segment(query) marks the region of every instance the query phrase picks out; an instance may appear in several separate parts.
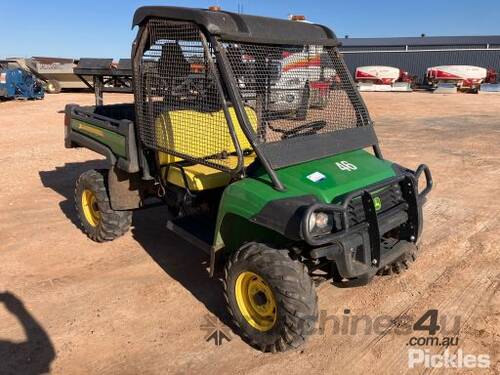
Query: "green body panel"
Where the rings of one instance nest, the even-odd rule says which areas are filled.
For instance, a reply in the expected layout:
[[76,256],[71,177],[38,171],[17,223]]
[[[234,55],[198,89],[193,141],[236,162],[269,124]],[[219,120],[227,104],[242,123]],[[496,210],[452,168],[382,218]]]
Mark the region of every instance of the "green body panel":
[[[286,191],[280,192],[273,188],[269,176],[262,170],[257,172],[253,178],[246,178],[229,185],[224,191],[219,208],[214,248],[218,249],[228,244],[223,232],[231,233],[240,232],[236,235],[241,236],[249,228],[236,224],[233,229],[221,232],[221,229],[228,225],[226,215],[231,214],[232,219],[236,216],[248,220],[259,212],[268,202],[286,198],[313,195],[322,203],[329,203],[352,191],[357,190],[395,176],[391,162],[379,159],[365,150],[357,150],[280,169],[276,171],[279,178],[286,188]],[[325,177],[315,183],[307,177],[318,172]],[[263,236],[270,236],[268,229],[260,227],[259,233]]]
[[79,120],[71,119],[71,128],[75,131],[96,140],[101,143],[109,147],[113,152],[115,154],[122,157],[127,157],[126,150],[126,140],[124,136],[104,128],[100,127]]

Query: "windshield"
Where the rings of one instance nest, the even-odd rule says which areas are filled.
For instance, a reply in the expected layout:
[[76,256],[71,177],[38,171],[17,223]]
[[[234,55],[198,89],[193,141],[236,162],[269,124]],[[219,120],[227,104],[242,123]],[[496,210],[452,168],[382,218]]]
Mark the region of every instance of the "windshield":
[[[250,125],[254,143],[262,145],[284,143],[293,139],[302,141],[309,137],[316,137],[355,128],[370,126],[371,122],[365,106],[354,85],[337,48],[314,45],[306,46],[289,46],[223,42],[229,62],[238,85],[239,94],[245,106],[253,109],[258,117],[256,123]],[[283,160],[273,165],[285,165],[302,161],[296,158],[292,160]],[[314,152],[303,157],[309,160],[315,158]],[[342,141],[339,137],[336,142]]]

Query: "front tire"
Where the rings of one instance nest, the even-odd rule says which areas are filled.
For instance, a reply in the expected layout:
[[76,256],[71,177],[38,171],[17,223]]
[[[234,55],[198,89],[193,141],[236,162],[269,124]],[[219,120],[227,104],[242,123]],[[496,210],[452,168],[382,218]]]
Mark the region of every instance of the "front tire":
[[264,352],[280,352],[299,347],[314,330],[314,326],[318,318],[317,295],[312,281],[305,266],[297,260],[292,260],[286,250],[276,250],[261,244],[253,244],[246,245],[235,252],[226,263],[225,270],[225,296],[233,322],[243,339],[251,345]]
[[132,217],[132,211],[116,211],[111,208],[109,197],[105,182],[107,177],[107,170],[90,170],[81,174],[76,182],[75,195],[75,205],[81,228],[92,241],[101,242],[110,241],[125,234],[130,228]]

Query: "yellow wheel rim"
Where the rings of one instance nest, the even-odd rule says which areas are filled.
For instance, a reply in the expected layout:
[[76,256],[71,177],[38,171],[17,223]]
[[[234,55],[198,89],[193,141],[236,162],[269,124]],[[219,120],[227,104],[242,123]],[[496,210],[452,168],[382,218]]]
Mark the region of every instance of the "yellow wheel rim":
[[82,194],[82,205],[83,211],[85,218],[90,225],[96,227],[99,223],[101,217],[97,202],[96,196],[91,190],[85,189]]
[[256,329],[263,332],[270,330],[275,325],[277,314],[276,301],[272,290],[266,281],[258,275],[252,272],[247,271],[241,273],[236,280],[235,289],[236,300],[240,311],[247,322]]

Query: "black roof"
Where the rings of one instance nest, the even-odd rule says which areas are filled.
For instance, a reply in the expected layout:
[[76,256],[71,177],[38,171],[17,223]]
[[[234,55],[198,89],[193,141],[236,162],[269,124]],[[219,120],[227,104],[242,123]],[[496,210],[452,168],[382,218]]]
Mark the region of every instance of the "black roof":
[[172,20],[194,22],[206,30],[211,34],[219,36],[225,40],[249,42],[279,44],[305,44],[338,45],[335,34],[325,26],[303,22],[249,15],[238,14],[224,11],[211,11],[206,9],[160,6],[147,6],[136,9],[133,20],[133,26],[143,25],[149,17],[157,17]]
[[375,47],[398,46],[420,46],[443,45],[473,45],[500,44],[500,35],[495,35],[491,36],[436,36],[414,37],[396,37],[374,38],[347,38],[341,39],[341,42],[344,47]]

